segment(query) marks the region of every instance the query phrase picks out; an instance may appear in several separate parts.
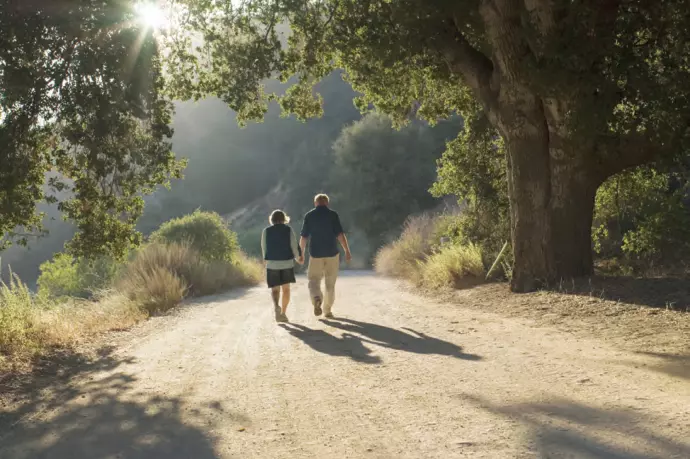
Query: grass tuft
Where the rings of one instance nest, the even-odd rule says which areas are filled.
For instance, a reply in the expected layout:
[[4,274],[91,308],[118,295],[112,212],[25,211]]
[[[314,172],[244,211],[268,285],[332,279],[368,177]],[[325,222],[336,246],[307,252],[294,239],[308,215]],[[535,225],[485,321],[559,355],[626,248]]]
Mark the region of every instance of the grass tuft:
[[467,245],[450,245],[427,257],[426,261],[422,265],[422,285],[427,288],[432,289],[447,287],[459,288],[475,284],[480,282],[484,273],[481,250],[477,245],[469,244]]

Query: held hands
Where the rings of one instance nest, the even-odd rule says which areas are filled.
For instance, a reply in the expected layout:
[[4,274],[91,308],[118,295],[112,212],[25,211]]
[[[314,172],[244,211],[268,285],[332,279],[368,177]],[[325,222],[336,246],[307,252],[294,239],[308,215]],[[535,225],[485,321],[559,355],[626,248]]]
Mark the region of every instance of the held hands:
[[298,264],[303,265],[305,261],[304,255],[300,255],[296,260]]

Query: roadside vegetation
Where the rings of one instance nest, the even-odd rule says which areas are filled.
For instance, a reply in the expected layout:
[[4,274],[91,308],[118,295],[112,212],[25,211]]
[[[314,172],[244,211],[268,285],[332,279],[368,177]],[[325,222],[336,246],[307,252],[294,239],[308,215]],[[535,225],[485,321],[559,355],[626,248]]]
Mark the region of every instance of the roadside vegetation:
[[[505,173],[506,159],[501,139],[493,136],[475,137],[471,143],[461,139],[471,133],[464,132],[459,140],[450,142],[439,164],[438,178],[431,190],[435,196],[456,196],[459,201],[459,208],[452,213],[417,216],[408,219],[399,237],[379,250],[375,260],[375,268],[380,273],[409,280],[418,285],[432,289],[475,285],[478,277],[482,278],[496,259],[504,243],[511,241],[509,207]],[[611,276],[656,277],[662,276],[685,277],[690,273],[690,170],[687,164],[677,163],[671,166],[663,164],[639,167],[613,176],[604,182],[597,191],[592,229],[592,246],[596,274]],[[496,270],[494,279],[510,280],[512,275],[512,250],[507,250]],[[560,283],[544,286],[554,289]]]
[[155,314],[163,313],[178,305],[186,298],[213,294],[234,288],[256,284],[262,275],[262,268],[258,262],[245,256],[237,243],[237,238],[218,214],[198,211],[190,215],[168,221],[152,234],[147,243],[130,253],[122,260],[101,257],[94,260],[76,259],[62,252],[41,266],[41,275],[38,280],[38,292],[34,293],[15,275],[10,275],[10,280],[0,284],[0,372],[29,368],[33,359],[60,349],[68,349],[102,332],[124,329]]

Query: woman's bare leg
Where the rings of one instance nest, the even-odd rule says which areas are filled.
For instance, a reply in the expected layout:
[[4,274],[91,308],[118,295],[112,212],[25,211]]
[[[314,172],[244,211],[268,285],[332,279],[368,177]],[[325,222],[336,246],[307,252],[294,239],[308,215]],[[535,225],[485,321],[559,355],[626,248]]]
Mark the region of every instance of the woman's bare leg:
[[273,287],[271,290],[271,294],[273,302],[275,305],[279,305],[280,301],[280,287]]
[[291,292],[290,288],[290,284],[285,284],[281,286],[282,294],[282,313],[285,314],[289,303],[290,301]]
[[271,290],[271,294],[274,306],[275,319],[278,320],[280,319],[281,310],[280,305],[280,287],[273,287]]

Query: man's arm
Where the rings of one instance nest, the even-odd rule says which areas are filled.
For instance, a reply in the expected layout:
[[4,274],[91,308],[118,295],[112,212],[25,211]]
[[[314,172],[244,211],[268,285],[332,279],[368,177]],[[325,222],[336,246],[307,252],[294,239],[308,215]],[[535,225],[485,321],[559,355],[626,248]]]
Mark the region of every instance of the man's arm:
[[309,222],[309,213],[305,215],[300,233],[300,240],[299,245],[300,251],[299,262],[303,265],[305,258],[305,253],[307,242],[311,232]]
[[343,248],[345,252],[346,260],[348,263],[352,258],[351,253],[348,241],[343,228],[338,214],[334,212],[334,221],[333,219],[334,228],[333,228],[338,240]]
[[347,238],[345,234],[346,233],[340,233],[337,237],[338,240],[343,248],[345,252],[346,260],[347,262],[351,261],[352,257]]

